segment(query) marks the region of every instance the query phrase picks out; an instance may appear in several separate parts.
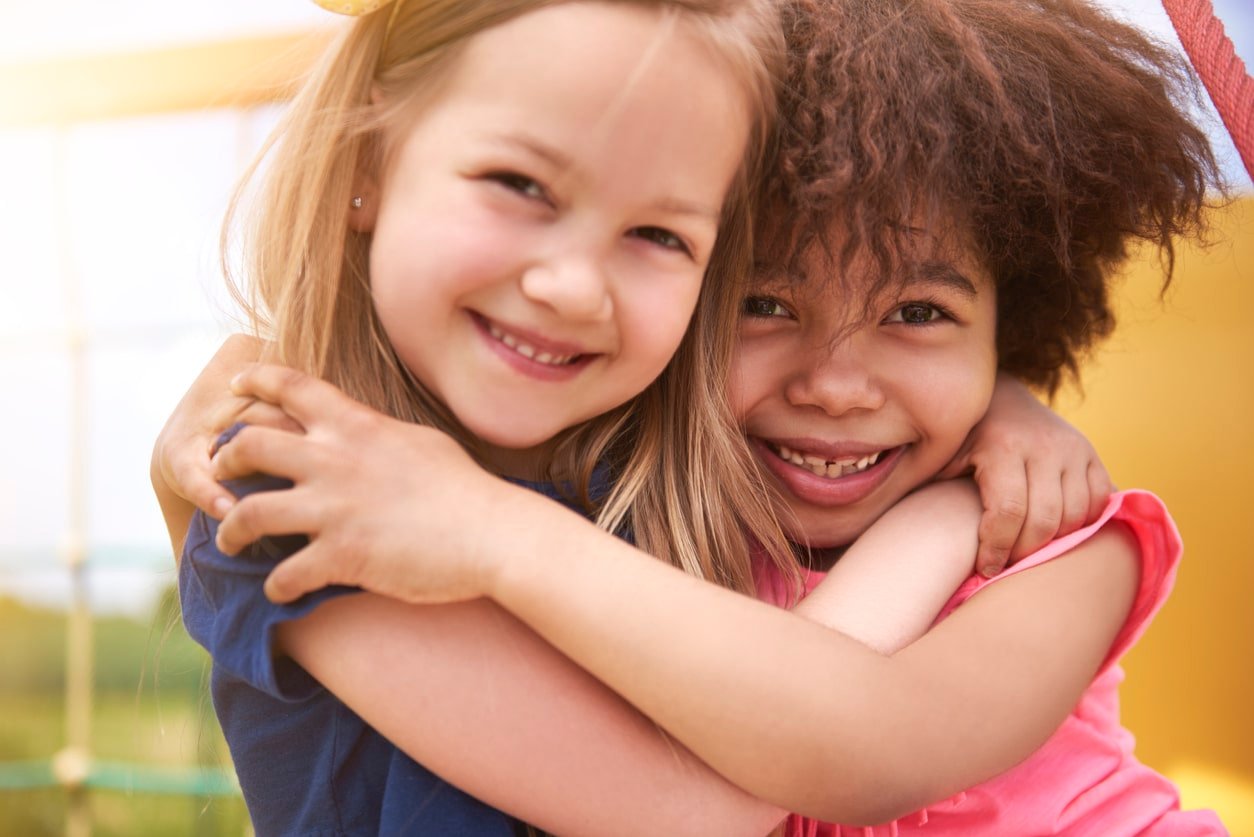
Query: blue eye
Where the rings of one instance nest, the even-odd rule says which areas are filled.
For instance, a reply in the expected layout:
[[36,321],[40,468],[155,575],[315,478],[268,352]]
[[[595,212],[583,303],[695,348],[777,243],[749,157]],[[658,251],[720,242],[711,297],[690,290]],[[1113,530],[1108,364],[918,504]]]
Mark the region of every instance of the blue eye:
[[777,300],[769,297],[759,296],[751,296],[746,298],[742,304],[742,313],[748,317],[757,318],[791,317],[792,313],[781,303]]
[[671,231],[658,227],[638,227],[630,231],[630,235],[653,243],[661,247],[691,255],[691,250],[684,240]]
[[515,172],[504,171],[488,173],[485,178],[497,183],[508,189],[528,198],[547,201],[549,196],[543,186],[533,178]]

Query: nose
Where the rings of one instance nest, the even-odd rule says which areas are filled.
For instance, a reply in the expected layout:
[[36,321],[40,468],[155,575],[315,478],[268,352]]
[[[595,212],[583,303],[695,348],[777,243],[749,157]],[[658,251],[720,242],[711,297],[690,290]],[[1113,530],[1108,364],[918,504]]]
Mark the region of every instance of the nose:
[[607,272],[599,260],[591,255],[566,255],[544,260],[527,268],[522,275],[521,286],[523,295],[530,300],[546,307],[565,319],[599,322],[609,320],[613,308]]
[[886,402],[886,395],[868,347],[861,346],[855,337],[834,344],[813,346],[796,358],[796,366],[785,386],[785,395],[791,405],[802,407],[814,407],[833,417],[860,410],[877,410]]

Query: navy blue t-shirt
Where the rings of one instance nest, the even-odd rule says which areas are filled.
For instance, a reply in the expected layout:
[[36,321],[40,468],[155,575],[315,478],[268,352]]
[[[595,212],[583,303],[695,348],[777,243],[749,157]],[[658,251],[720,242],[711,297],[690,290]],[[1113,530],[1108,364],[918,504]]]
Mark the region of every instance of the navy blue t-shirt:
[[[214,545],[218,521],[198,511],[190,527],[179,569],[179,593],[187,633],[212,656],[211,695],[257,835],[514,835],[517,824],[512,818],[448,784],[394,747],[292,660],[274,653],[278,625],[303,617],[328,598],[361,592],[358,588],[332,587],[311,593],[288,605],[276,605],[264,597],[263,582],[276,563],[306,545],[304,536],[265,538],[233,557],[222,554]],[[259,476],[227,485],[238,496],[291,486],[283,480]],[[525,484],[581,512],[550,484]],[[223,437],[223,444],[234,434],[235,428]]]

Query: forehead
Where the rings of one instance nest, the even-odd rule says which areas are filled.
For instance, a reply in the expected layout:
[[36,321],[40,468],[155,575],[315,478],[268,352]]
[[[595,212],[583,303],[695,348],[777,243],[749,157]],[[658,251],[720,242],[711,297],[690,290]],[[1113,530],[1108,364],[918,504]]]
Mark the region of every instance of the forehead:
[[631,2],[588,2],[574,0],[541,7],[476,34],[461,47],[449,84],[456,92],[499,106],[520,102],[530,109],[543,103],[554,106],[545,118],[567,115],[590,137],[603,137],[635,127],[648,128],[648,117],[657,118],[650,108],[673,103],[677,112],[699,119],[708,110],[724,111],[735,119],[748,117],[748,96],[745,86],[690,16],[662,6]]
[[884,252],[877,256],[864,242],[850,253],[846,248],[847,239],[839,225],[833,225],[825,238],[810,243],[800,257],[783,266],[762,265],[758,279],[774,286],[789,285],[795,294],[827,298],[837,295],[853,301],[873,301],[883,296],[895,296],[907,289],[936,288],[972,297],[994,292],[995,284],[983,258],[962,232],[948,227],[935,231],[919,227],[904,228],[895,235],[883,238]]
[[728,63],[685,14],[665,13],[661,7],[627,2],[613,3],[572,1],[542,7],[482,31],[463,43],[431,99],[423,102],[397,136],[402,140],[415,124],[434,123],[446,134],[455,134],[464,147],[499,141],[525,146],[568,172],[633,173],[635,191],[661,191],[707,202],[707,192],[724,190],[741,158],[749,131],[749,97],[741,78],[728,70]]

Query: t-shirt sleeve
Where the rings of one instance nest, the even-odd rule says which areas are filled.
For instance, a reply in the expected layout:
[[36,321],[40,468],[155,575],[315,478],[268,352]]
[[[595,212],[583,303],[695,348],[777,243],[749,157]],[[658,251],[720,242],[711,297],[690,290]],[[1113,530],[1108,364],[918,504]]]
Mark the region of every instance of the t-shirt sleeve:
[[1182,552],[1182,540],[1175,524],[1162,501],[1153,493],[1142,490],[1128,490],[1115,493],[1096,522],[1064,537],[1055,540],[991,580],[974,574],[963,584],[942,610],[938,621],[944,618],[978,591],[1000,580],[1031,569],[1064,554],[1090,538],[1111,521],[1117,521],[1126,525],[1137,540],[1140,560],[1140,578],[1137,593],[1125,623],[1116,637],[1101,670],[1115,663],[1141,636],[1170,593]]
[[[224,555],[214,544],[219,522],[199,511],[193,517],[179,567],[179,591],[183,621],[190,636],[208,651],[216,668],[275,698],[294,701],[305,699],[323,687],[291,659],[276,653],[278,625],[304,617],[327,599],[360,591],[356,588],[337,586],[315,591],[290,604],[280,605],[270,602],[262,592],[265,578],[277,563],[305,546],[308,540],[302,536],[264,538],[233,556]],[[238,498],[257,492],[290,488],[291,482],[270,477],[254,477],[226,484]]]

